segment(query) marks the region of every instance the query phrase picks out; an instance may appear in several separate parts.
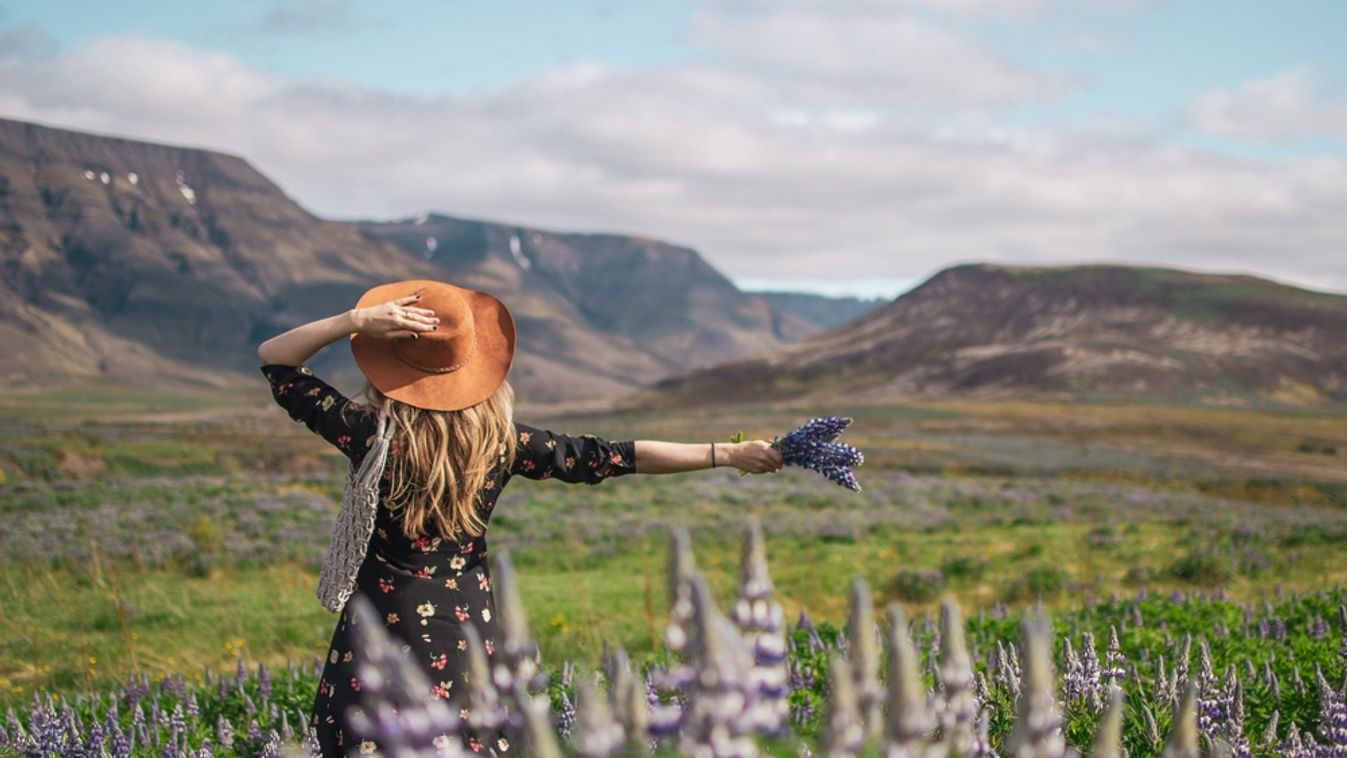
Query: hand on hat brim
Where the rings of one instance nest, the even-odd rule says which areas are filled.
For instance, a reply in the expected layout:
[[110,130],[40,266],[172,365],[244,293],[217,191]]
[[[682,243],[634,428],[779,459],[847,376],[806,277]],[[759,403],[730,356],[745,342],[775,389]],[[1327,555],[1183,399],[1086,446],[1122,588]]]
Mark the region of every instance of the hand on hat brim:
[[353,313],[357,333],[380,338],[389,339],[405,337],[414,337],[420,332],[434,330],[439,321],[432,310],[412,305],[419,299],[419,295],[409,295],[398,299],[363,308],[354,308]]

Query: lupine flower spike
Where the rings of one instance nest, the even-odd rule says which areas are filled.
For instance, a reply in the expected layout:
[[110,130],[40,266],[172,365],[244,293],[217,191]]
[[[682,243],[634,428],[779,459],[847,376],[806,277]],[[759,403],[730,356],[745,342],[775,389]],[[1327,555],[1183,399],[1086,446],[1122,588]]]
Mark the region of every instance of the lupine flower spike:
[[576,688],[577,731],[573,741],[577,755],[581,758],[612,758],[624,743],[624,728],[614,717],[607,699],[601,694],[595,677],[581,677]]
[[750,518],[744,534],[738,597],[732,610],[731,617],[750,648],[754,659],[754,675],[760,696],[755,714],[756,730],[768,736],[783,732],[789,705],[788,698],[784,613],[780,603],[773,598],[773,586],[768,570],[765,545],[761,526],[756,518]]
[[1200,755],[1196,708],[1197,694],[1196,682],[1189,681],[1174,717],[1170,738],[1164,749],[1163,758],[1196,758]]
[[876,634],[873,605],[869,588],[864,580],[858,577],[852,580],[850,611],[847,630],[848,656],[857,706],[865,727],[864,737],[867,742],[878,737],[882,731],[882,708],[884,689],[879,677],[879,646]]
[[829,672],[830,694],[822,739],[822,753],[825,758],[850,758],[859,755],[865,740],[865,726],[859,710],[850,667],[839,655],[831,659]]
[[851,418],[828,416],[812,419],[789,433],[773,438],[773,446],[780,451],[784,463],[809,469],[818,472],[831,481],[850,490],[858,492],[861,488],[850,467],[862,465],[864,461],[862,453],[850,444],[836,442],[837,437],[853,422]]
[[361,740],[361,752],[372,752],[376,749],[388,755],[427,756],[464,756],[459,739],[460,718],[445,703],[432,695],[431,685],[422,672],[391,639],[373,606],[364,596],[357,594],[349,600],[350,620],[358,640],[357,677],[361,684],[359,704],[351,707],[347,715],[351,728]]
[[1021,625],[1024,648],[1023,671],[1018,718],[1015,730],[1011,737],[1012,754],[1020,758],[1060,758],[1065,755],[1065,741],[1062,732],[1062,720],[1057,710],[1051,666],[1051,636],[1047,620],[1041,616],[1026,616]]
[[633,674],[625,651],[619,648],[614,654],[612,675],[609,694],[612,710],[625,735],[628,754],[640,754],[650,751],[649,726],[651,719],[650,707],[647,700],[644,684]]
[[917,758],[923,754],[923,747],[927,737],[937,726],[928,708],[927,694],[920,676],[919,656],[909,634],[907,619],[896,602],[888,607],[887,659],[888,663],[886,721],[886,731],[883,755],[887,758]]
[[1123,710],[1122,705],[1122,692],[1120,688],[1114,687],[1108,696],[1108,705],[1103,718],[1096,732],[1094,747],[1093,758],[1122,758],[1121,746]]
[[940,680],[943,692],[942,727],[948,749],[955,755],[968,755],[973,753],[976,740],[976,720],[978,706],[972,689],[973,681],[973,670],[965,639],[963,621],[957,604],[951,599],[946,598],[940,608],[941,654]]

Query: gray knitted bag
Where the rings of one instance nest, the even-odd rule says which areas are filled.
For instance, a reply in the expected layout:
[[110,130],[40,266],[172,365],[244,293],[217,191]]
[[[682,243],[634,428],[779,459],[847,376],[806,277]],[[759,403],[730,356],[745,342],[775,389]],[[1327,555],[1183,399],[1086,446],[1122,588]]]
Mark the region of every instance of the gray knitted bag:
[[358,467],[352,467],[342,497],[340,510],[334,524],[327,554],[318,580],[317,595],[326,609],[335,613],[340,612],[354,590],[356,577],[366,555],[368,545],[374,529],[379,495],[379,487],[392,435],[385,410],[380,410],[375,439]]

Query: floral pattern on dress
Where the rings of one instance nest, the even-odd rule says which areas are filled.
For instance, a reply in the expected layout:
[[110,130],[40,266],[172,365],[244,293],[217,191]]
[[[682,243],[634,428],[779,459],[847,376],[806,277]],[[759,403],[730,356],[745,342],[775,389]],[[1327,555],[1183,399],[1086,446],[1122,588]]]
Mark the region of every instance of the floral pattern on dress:
[[[384,473],[376,516],[376,528],[356,580],[356,592],[371,600],[388,630],[425,673],[433,696],[455,702],[466,692],[467,647],[462,625],[472,623],[482,638],[487,656],[493,655],[499,630],[490,581],[487,536],[422,535],[408,540],[388,498],[388,476]],[[515,422],[517,455],[509,471],[500,464],[488,477],[477,506],[489,527],[489,517],[502,490],[513,476],[594,485],[609,477],[635,473],[635,442],[609,442],[593,435],[569,436]],[[313,374],[309,368],[270,364],[260,367],[269,382],[276,402],[294,419],[325,439],[357,466],[374,442],[377,420],[372,408],[351,400]],[[377,744],[348,735],[344,713],[357,701],[360,687],[355,668],[352,618],[344,607],[335,625],[310,718],[325,756],[341,756],[350,744],[375,753]],[[464,745],[476,752],[514,755],[504,734],[464,734]],[[390,446],[389,456],[399,454],[396,438]]]

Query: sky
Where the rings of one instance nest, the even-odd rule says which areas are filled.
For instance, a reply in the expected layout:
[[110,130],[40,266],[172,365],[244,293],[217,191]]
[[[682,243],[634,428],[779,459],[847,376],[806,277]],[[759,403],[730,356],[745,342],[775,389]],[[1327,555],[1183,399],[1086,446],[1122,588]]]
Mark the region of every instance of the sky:
[[1073,0],[503,0],[469,3],[458,0],[238,0],[231,2],[0,0],[0,117],[235,153],[244,157],[315,214],[342,219],[397,219],[431,211],[559,230],[625,232],[694,247],[740,286],[891,298],[948,265],[978,261],[1019,265],[1115,262],[1263,276],[1314,289],[1347,292],[1347,47],[1347,4],[1334,0]]

